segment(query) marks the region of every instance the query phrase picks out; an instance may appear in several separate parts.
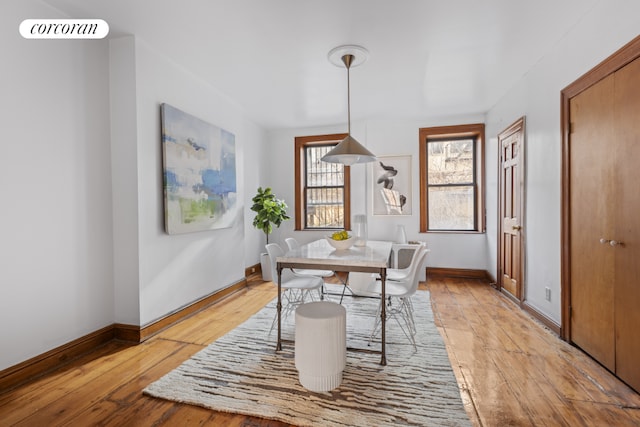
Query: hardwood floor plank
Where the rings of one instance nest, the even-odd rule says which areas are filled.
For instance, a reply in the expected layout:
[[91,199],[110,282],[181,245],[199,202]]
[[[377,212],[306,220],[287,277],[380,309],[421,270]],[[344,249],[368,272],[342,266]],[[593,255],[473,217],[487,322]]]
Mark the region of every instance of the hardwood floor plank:
[[482,368],[476,368],[473,372],[463,367],[461,370],[466,382],[468,383],[471,396],[479,415],[481,425],[486,426],[523,426],[534,425],[522,407],[512,399],[513,393],[509,385],[503,377],[498,373],[492,365],[488,369]]
[[[492,288],[452,282],[448,287],[439,282],[432,296],[432,303],[442,325],[443,334],[450,350],[454,355],[484,425],[497,425],[501,423],[520,425],[615,425],[616,417],[621,419],[621,425],[635,421],[637,394],[579,350],[564,342]],[[591,411],[584,417],[575,412],[574,402],[581,400],[594,403],[605,402],[609,404],[600,421]],[[502,387],[500,380],[509,385],[509,390],[500,398],[488,384],[494,384],[496,389]],[[612,408],[622,408],[626,405],[632,406],[611,416]],[[440,306],[440,295],[446,303]],[[509,416],[505,411],[514,411]]]
[[270,283],[252,284],[248,289],[234,294],[217,304],[213,305],[190,317],[188,322],[184,321],[158,334],[158,338],[187,342],[203,345],[207,345],[234,328],[254,314],[277,295],[277,289]]
[[76,367],[88,365],[93,361],[101,358],[130,346],[131,345],[116,341],[111,341],[90,353],[80,357],[71,364],[64,365],[44,375],[34,378],[26,384],[16,388],[11,389],[0,394],[0,419],[3,419],[3,412],[8,406],[11,401],[20,401],[21,404],[30,403],[43,394],[49,394],[53,389],[57,388],[57,381],[69,381],[71,377],[82,375],[82,370]]
[[[444,340],[461,393],[462,399],[473,426],[640,426],[640,396],[580,350],[566,343],[496,290],[473,279],[452,279],[437,277],[419,286],[430,291],[436,325]],[[247,288],[212,305],[157,334],[142,344],[133,347],[115,340],[56,370],[19,387],[0,394],[0,426],[80,426],[91,425],[114,426],[191,426],[288,427],[283,423],[240,415],[216,412],[194,406],[149,397],[142,394],[144,387],[173,369],[197,351],[234,328],[276,296],[275,286],[254,276]]]
[[[105,399],[118,403],[123,406],[130,405],[140,398],[139,394],[141,390],[151,383],[159,379],[168,372],[176,368],[196,353],[204,348],[204,346],[185,344],[172,351],[168,348],[162,352],[166,357],[151,366],[140,374],[135,376],[129,381],[105,395]],[[167,347],[174,345],[172,341],[167,341]]]
[[[100,425],[116,427],[132,426],[139,427],[150,427],[164,425],[171,425],[166,423],[179,408],[179,405],[171,402],[150,398],[143,396],[143,399],[130,406],[124,407],[119,406],[118,410],[113,412],[100,422]],[[174,425],[184,425],[178,423]],[[70,424],[74,426],[75,422]]]
[[[40,406],[37,410],[14,424],[27,426],[40,425],[62,425],[72,420],[75,416],[98,402],[115,389],[141,375],[148,369],[166,357],[167,352],[172,353],[178,348],[186,344],[163,340],[156,340],[125,349],[116,355],[95,362],[95,369],[87,370],[84,375],[59,385],[59,394],[56,399],[45,406]],[[21,413],[23,408],[16,408],[16,413]],[[9,420],[16,416],[12,413]],[[42,398],[49,399],[48,395]]]

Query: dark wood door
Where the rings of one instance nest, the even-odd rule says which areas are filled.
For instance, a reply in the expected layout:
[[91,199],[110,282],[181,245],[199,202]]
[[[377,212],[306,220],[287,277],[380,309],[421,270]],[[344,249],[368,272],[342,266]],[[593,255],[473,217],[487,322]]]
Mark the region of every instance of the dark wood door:
[[500,238],[499,261],[498,269],[500,276],[500,285],[502,289],[521,302],[524,296],[522,281],[523,265],[522,228],[522,205],[524,189],[523,174],[524,163],[523,159],[524,149],[524,118],[521,118],[498,135],[498,142],[500,150],[500,219],[499,230]]
[[616,154],[617,195],[615,201],[616,222],[615,233],[611,238],[615,243],[611,248],[615,254],[615,308],[616,352],[616,374],[636,390],[640,392],[640,183],[638,183],[640,166],[640,58],[615,73],[615,111],[617,135]]
[[563,228],[562,239],[563,319],[562,336],[582,348],[640,393],[640,213],[640,167],[640,35],[604,61],[562,91],[563,161]]
[[613,234],[614,192],[615,188],[614,171],[614,160],[615,150],[607,141],[614,141],[614,131],[613,100],[614,76],[611,75],[570,100],[570,138],[571,142],[570,159],[570,221],[571,239],[570,243],[571,259],[571,340],[609,369],[615,372],[614,297],[614,252],[608,241]]
[[588,88],[570,100],[571,131],[570,169],[571,181],[571,340],[635,389],[640,390],[640,217],[640,192],[638,188],[640,157],[640,58]]

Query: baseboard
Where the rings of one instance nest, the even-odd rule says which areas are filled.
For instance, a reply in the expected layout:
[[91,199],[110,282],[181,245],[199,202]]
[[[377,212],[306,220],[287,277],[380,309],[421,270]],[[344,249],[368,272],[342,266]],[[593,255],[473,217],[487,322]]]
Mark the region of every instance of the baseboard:
[[68,343],[6,369],[0,371],[0,392],[9,389],[63,365],[69,361],[89,352],[114,339],[126,341],[137,344],[142,342],[164,329],[196,313],[206,307],[238,291],[246,286],[247,282],[246,278],[224,289],[216,291],[178,310],[143,327],[123,324],[113,324],[74,340]]
[[427,277],[446,277],[459,278],[478,279],[491,282],[491,275],[485,270],[450,268],[427,267],[426,271]]
[[545,326],[551,330],[560,337],[561,331],[561,326],[555,321],[539,311],[534,307],[529,304],[525,301],[521,305],[522,309],[529,313],[533,317],[539,321]]
[[117,323],[113,325],[114,329],[114,338],[119,340],[124,341],[130,342],[136,344],[142,342],[141,335],[141,326]]
[[252,266],[247,267],[245,270],[245,277],[249,277],[255,274],[261,274],[261,264],[259,263]]
[[247,286],[247,280],[245,278],[228,287],[214,292],[188,305],[181,308],[176,311],[140,328],[138,342],[142,342],[161,331],[178,322],[198,312],[208,306]]
[[60,366],[81,355],[89,352],[115,338],[114,325],[110,325],[101,329],[74,340],[68,343],[6,369],[0,371],[0,392],[6,390],[22,383],[34,377]]
[[[447,268],[427,267],[427,277],[445,277],[462,278],[479,279],[494,284],[495,282],[493,278],[489,272],[484,270]],[[521,302],[507,292],[503,292],[501,293],[521,307],[525,311],[559,336],[561,333],[561,326],[555,321],[539,311],[525,301]]]

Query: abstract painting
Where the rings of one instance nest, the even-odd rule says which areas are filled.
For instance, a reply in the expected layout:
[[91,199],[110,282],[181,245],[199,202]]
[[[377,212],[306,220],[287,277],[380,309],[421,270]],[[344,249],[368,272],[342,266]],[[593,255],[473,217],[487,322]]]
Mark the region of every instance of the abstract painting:
[[167,104],[161,104],[165,224],[165,229],[168,234],[177,234],[231,227],[238,210],[236,182],[235,135]]
[[406,155],[404,156],[379,156],[376,162],[372,164],[372,193],[373,215],[411,215],[412,210],[411,195],[411,156]]

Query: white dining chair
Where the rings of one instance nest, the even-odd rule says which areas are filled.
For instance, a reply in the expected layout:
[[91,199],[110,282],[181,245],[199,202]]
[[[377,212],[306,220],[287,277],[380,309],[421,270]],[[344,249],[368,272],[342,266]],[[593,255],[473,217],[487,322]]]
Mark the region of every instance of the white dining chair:
[[[322,295],[326,294],[324,283],[324,279],[329,278],[334,276],[345,286],[346,286],[345,282],[337,275],[337,273],[331,270],[302,269],[295,269],[294,267],[293,272],[300,275],[321,277],[323,280]],[[292,251],[300,249],[300,245],[298,241],[293,237],[285,238],[285,242],[290,251]],[[342,297],[340,301],[342,301]]]
[[[393,317],[416,351],[417,347],[415,338],[416,328],[413,313],[413,306],[411,298],[417,290],[420,278],[420,272],[428,251],[423,245],[415,251],[419,253],[414,257],[409,269],[409,273],[403,280],[386,280],[385,285],[385,301],[380,301],[376,318],[369,342],[370,343],[379,331],[381,323],[380,314],[381,308],[381,304],[386,304],[385,308],[388,319]],[[381,298],[381,283],[379,279],[368,286],[367,292]]]
[[[330,270],[303,269],[298,269],[294,268],[293,271],[297,274],[302,275],[315,276],[325,278],[331,277],[335,275],[335,272]],[[291,251],[300,249],[300,245],[295,238],[290,237],[285,239],[285,243],[286,243],[289,250]]]
[[419,255],[421,250],[426,249],[426,245],[423,243],[415,245],[415,249],[414,249],[408,266],[403,268],[388,268],[386,275],[387,280],[401,281],[406,279],[411,273],[411,267],[414,262]]
[[[360,296],[379,297],[380,292],[376,290],[376,280],[380,279],[379,274],[373,273],[361,273],[350,273],[349,278],[349,286],[353,295]],[[412,267],[423,250],[426,250],[426,244],[420,244],[418,245],[411,245],[414,249],[408,266],[403,268],[388,268],[386,271],[386,281],[404,281],[410,276]]]
[[[288,269],[283,269],[281,273],[281,296],[283,303],[281,314],[285,319],[297,306],[306,302],[315,300],[314,296],[314,292],[318,292],[318,297],[322,299],[322,287],[324,283],[323,278],[316,276],[304,275],[300,275]],[[284,250],[276,243],[271,243],[266,245],[266,249],[269,256],[272,273],[273,283],[277,286],[278,282],[277,267],[277,258],[285,254]],[[270,329],[269,334],[271,333],[277,321],[277,312]]]

